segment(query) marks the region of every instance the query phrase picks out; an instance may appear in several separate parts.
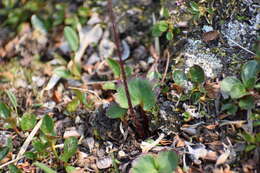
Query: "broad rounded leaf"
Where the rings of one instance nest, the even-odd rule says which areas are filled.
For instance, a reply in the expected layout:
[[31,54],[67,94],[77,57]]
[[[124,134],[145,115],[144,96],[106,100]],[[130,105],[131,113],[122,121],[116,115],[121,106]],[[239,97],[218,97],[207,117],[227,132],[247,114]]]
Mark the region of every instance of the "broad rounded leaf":
[[257,78],[257,74],[260,70],[260,64],[259,62],[255,60],[250,60],[252,61],[249,61],[245,64],[243,65],[241,75],[242,80],[246,88],[251,88],[249,89],[253,88]]
[[65,138],[64,147],[64,151],[60,158],[62,161],[67,162],[68,162],[69,159],[76,153],[78,145],[78,141],[76,137],[70,137],[66,139]]
[[43,117],[43,120],[40,128],[44,134],[48,135],[53,133],[54,131],[53,132],[54,128],[54,124],[53,120],[50,116],[46,115]]
[[114,104],[110,106],[107,111],[106,114],[109,118],[121,118],[126,114],[127,110],[127,109],[122,108],[118,105],[116,104]]
[[166,33],[166,36],[167,40],[172,40],[174,35],[173,36],[173,32],[169,31]]
[[180,86],[186,85],[184,84],[187,82],[187,78],[185,73],[183,71],[179,70],[175,70],[173,73],[173,79],[176,84]]
[[177,168],[178,162],[178,158],[177,154],[173,151],[164,151],[160,152],[156,158],[157,163],[159,168],[159,173],[171,173]]
[[20,120],[20,125],[23,131],[24,130],[28,130],[32,129],[35,125],[37,121],[36,116],[36,115],[28,113],[25,113],[22,117],[21,122]]
[[230,94],[231,98],[236,99],[240,98],[248,94],[246,90],[246,89],[242,83],[236,83],[236,85],[235,83],[231,89]]
[[236,111],[237,113],[238,108],[239,107],[234,104],[228,103],[226,104],[224,104],[221,109],[221,111],[225,111],[230,115],[235,115]]
[[71,50],[76,51],[78,50],[79,46],[79,40],[78,35],[74,29],[70,27],[66,26],[64,29],[64,36],[66,40],[67,40],[69,45],[71,49]]
[[150,111],[156,103],[156,100],[155,95],[153,91],[152,86],[148,80],[141,79],[137,79],[138,81],[138,83],[139,87],[138,87],[140,94],[141,105],[144,110],[146,111]]
[[11,112],[9,107],[5,104],[1,102],[0,103],[0,117],[4,119],[6,119],[10,117],[11,116]]
[[162,33],[163,32],[167,31],[168,27],[168,23],[165,21],[160,21],[158,24],[159,29]]
[[152,155],[148,154],[143,156],[142,156],[136,160],[136,162],[133,166],[130,171],[130,173],[158,173],[158,171],[156,169],[155,165],[155,161]]
[[241,81],[239,80],[235,77],[229,77],[225,78],[225,79],[221,81],[220,85],[221,89],[221,91],[227,94],[229,94],[232,88],[235,84],[240,83],[241,85]]
[[254,106],[254,97],[250,95],[248,96],[246,96],[240,99],[239,102],[239,106],[241,109],[245,109],[246,110],[254,108],[255,104]]
[[162,33],[159,28],[159,24],[158,23],[156,24],[152,27],[152,36],[155,37],[160,37]]
[[203,70],[200,66],[196,65],[192,66],[189,70],[189,74],[188,72],[189,75],[189,79],[190,78],[192,82],[199,83],[200,83],[204,82],[205,78],[205,75]]

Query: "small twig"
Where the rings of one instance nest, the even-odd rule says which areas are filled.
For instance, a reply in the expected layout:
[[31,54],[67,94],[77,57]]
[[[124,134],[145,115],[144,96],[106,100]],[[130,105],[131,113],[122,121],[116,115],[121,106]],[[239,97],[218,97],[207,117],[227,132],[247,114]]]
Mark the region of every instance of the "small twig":
[[165,53],[167,57],[166,65],[164,73],[162,79],[160,83],[162,84],[164,81],[166,77],[167,73],[169,67],[170,55],[169,51],[167,50]]
[[1,165],[0,164],[0,169],[2,169],[7,166],[20,160],[21,159],[22,159],[26,156],[21,156],[21,157],[14,159]]
[[237,46],[246,51],[249,53],[250,53],[255,56],[257,55],[253,52],[244,47],[233,40],[228,36],[222,33],[226,38],[227,36],[228,41],[229,40]]
[[104,84],[110,82],[118,82],[118,80],[111,80],[109,81],[91,81],[86,83],[86,85],[91,85]]
[[102,100],[96,92],[94,91],[82,88],[72,87],[67,87],[70,89],[77,90],[88,93],[95,95],[101,102]]
[[111,20],[114,37],[115,42],[116,46],[117,53],[119,60],[120,67],[122,76],[122,79],[124,86],[127,99],[130,113],[130,115],[137,129],[137,131],[141,137],[144,137],[144,132],[142,128],[141,124],[137,118],[133,108],[128,87],[127,79],[124,66],[124,62],[122,58],[122,53],[120,47],[121,49],[121,44],[118,32],[116,27],[114,14],[113,11],[112,0],[108,0],[108,6],[110,14],[110,18]]

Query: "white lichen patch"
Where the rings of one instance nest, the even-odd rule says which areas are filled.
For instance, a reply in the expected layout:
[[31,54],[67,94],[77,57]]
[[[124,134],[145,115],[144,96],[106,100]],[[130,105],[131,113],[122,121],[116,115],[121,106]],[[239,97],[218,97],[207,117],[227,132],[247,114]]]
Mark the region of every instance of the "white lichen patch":
[[185,70],[189,71],[187,70],[194,65],[199,65],[204,71],[206,76],[210,78],[214,78],[218,76],[222,70],[223,65],[222,65],[221,61],[216,55],[212,53],[210,49],[205,47],[205,45],[199,40],[195,40],[189,39],[185,49],[184,58],[185,56],[185,63],[186,67],[189,67]]

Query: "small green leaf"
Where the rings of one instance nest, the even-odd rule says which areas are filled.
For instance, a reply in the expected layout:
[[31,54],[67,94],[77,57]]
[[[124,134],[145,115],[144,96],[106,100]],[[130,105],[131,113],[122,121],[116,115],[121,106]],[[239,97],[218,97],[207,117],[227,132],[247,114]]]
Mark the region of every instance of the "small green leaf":
[[37,122],[36,115],[29,113],[25,113],[22,117],[21,121],[20,122],[20,123],[22,130],[30,130],[35,126],[36,122]]
[[172,40],[174,35],[173,34],[171,31],[168,31],[166,34],[167,41],[168,40]]
[[251,60],[247,62],[247,63],[243,65],[241,75],[242,80],[245,86],[245,87],[250,89],[253,88],[257,78],[257,74],[259,73],[260,69],[260,63],[258,61],[254,60]]
[[17,106],[18,108],[17,100],[14,94],[9,90],[7,91],[6,92],[6,93],[8,96],[12,104],[15,109],[16,113],[17,111]]
[[176,84],[180,86],[184,86],[187,81],[187,78],[184,72],[180,70],[175,70],[173,73],[173,79]]
[[163,7],[160,12],[160,15],[167,18],[170,17],[170,13],[168,9]]
[[75,112],[80,104],[80,100],[77,98],[74,99],[70,102],[67,104],[66,109],[68,112]]
[[33,160],[37,159],[37,154],[33,152],[25,152],[24,154],[26,158],[31,159],[29,160]]
[[196,2],[192,1],[189,3],[191,8],[194,12],[199,12],[199,6]]
[[160,31],[163,32],[167,31],[168,27],[168,23],[165,21],[159,21],[158,26]]
[[55,68],[53,72],[55,74],[60,77],[67,79],[72,78],[72,76],[69,70],[64,67],[57,67],[59,68]]
[[47,165],[44,164],[39,162],[35,162],[32,164],[38,167],[44,171],[46,173],[56,173],[56,171],[55,171],[47,166]]
[[230,103],[226,104],[224,104],[221,109],[221,111],[228,111],[226,112],[230,115],[235,115],[238,109],[239,108],[235,105]]
[[152,36],[155,37],[160,37],[162,33],[159,28],[159,24],[158,23],[156,24],[152,27]]
[[53,132],[54,128],[54,124],[53,120],[50,116],[46,115],[43,117],[43,120],[40,128],[42,132],[46,135],[48,135],[53,134],[54,130]]
[[107,82],[103,84],[102,88],[105,90],[116,90],[116,86],[114,82]]
[[46,26],[45,25],[43,21],[36,15],[32,15],[31,20],[32,26],[33,24],[34,29],[38,30],[43,33],[46,34],[47,32]]
[[148,111],[149,111],[153,108],[156,103],[156,100],[155,95],[153,91],[151,83],[147,80],[141,79],[137,79],[139,80],[138,85],[140,86],[138,86],[140,94],[141,105],[143,109],[143,110]]
[[192,82],[197,83],[203,83],[205,79],[205,75],[203,70],[200,66],[196,65],[192,66],[189,70],[188,75],[189,73],[189,78],[190,78]]
[[11,114],[10,108],[5,104],[1,102],[0,103],[0,117],[4,119],[10,118]]
[[240,83],[242,82],[235,77],[229,77],[225,78],[225,79],[221,81],[220,85],[221,89],[221,91],[227,94],[230,94],[230,92],[233,86],[238,83]]
[[127,113],[127,109],[122,108],[117,104],[112,104],[108,109],[106,115],[110,118],[121,118]]
[[62,161],[67,162],[68,162],[69,159],[76,153],[78,145],[78,141],[76,137],[70,137],[66,139],[65,138],[64,147],[64,151],[60,158]]
[[164,151],[160,152],[156,158],[156,162],[158,166],[159,169],[158,170],[159,173],[171,173],[177,168],[178,164],[178,157],[176,153],[172,151]]
[[248,96],[246,96],[240,99],[239,102],[239,106],[241,109],[245,109],[246,110],[254,108],[255,104],[254,103],[254,97],[250,95]]
[[8,164],[8,168],[10,173],[22,173],[20,169],[15,166],[14,164],[10,164],[9,166]]
[[33,140],[32,143],[33,148],[38,152],[42,152],[46,150],[45,149],[49,146],[48,145],[47,143],[44,143],[39,140]]
[[77,169],[74,167],[70,166],[66,166],[65,169],[67,173],[72,173],[76,171]]
[[198,91],[196,91],[192,93],[190,97],[190,98],[194,104],[198,103],[198,100],[199,102],[201,95],[202,97],[202,93]]
[[111,58],[107,58],[107,62],[109,66],[113,72],[115,77],[117,78],[120,77],[121,69],[120,68],[120,64],[115,60]]
[[251,145],[247,145],[245,148],[245,152],[249,152],[255,149],[256,147],[256,145],[252,144]]
[[9,150],[9,147],[5,146],[6,147],[1,147],[0,150],[0,161],[4,158],[6,158],[4,157],[8,154]]
[[146,154],[148,155],[145,155],[139,158],[138,159],[136,163],[137,164],[134,164],[130,171],[132,173],[158,173],[158,172],[155,166],[155,161],[152,155],[150,154]]
[[236,85],[235,83],[231,89],[230,94],[231,98],[236,99],[240,98],[248,94],[246,90],[246,89],[242,83],[237,83]]
[[73,28],[66,26],[64,29],[64,36],[66,40],[67,40],[69,45],[71,49],[72,50],[76,52],[78,50],[79,46],[79,40],[78,36],[76,32]]

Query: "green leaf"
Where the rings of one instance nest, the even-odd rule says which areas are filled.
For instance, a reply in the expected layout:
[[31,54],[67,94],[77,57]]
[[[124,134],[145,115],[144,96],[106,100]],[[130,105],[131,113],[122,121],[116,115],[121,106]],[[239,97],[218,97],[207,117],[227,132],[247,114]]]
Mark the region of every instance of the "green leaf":
[[255,104],[254,103],[254,97],[250,95],[248,96],[246,96],[240,99],[239,102],[239,106],[241,109],[245,109],[246,110],[254,108]]
[[159,21],[158,26],[159,30],[162,32],[163,32],[167,31],[168,27],[168,23],[165,21]]
[[42,152],[45,151],[45,150],[48,146],[47,142],[45,143],[41,142],[43,141],[37,140],[33,140],[32,143],[33,148],[38,152]]
[[256,147],[256,145],[252,144],[251,145],[247,145],[245,149],[245,152],[249,152],[255,149]]
[[155,161],[152,155],[148,154],[143,156],[142,156],[137,160],[136,164],[134,164],[130,171],[132,173],[158,173],[158,171],[156,169],[155,165]]
[[259,73],[260,69],[260,65],[258,61],[254,60],[250,60],[252,61],[249,61],[245,64],[243,65],[241,75],[242,80],[245,86],[245,87],[250,89],[253,88],[257,78],[257,73]]
[[59,68],[55,68],[53,72],[55,74],[60,77],[67,79],[72,78],[72,76],[69,70],[64,67],[57,67]]
[[239,83],[240,85],[241,83],[242,82],[235,77],[229,77],[225,78],[225,79],[221,81],[220,85],[221,89],[221,91],[227,94],[230,94],[230,92],[232,88],[234,85]]
[[[148,111],[155,105],[156,101],[154,93],[152,89],[152,86],[148,80],[140,79],[139,77],[128,82],[128,85],[130,96],[133,106],[140,105],[146,111]],[[125,90],[123,86],[122,86],[117,89],[116,100],[116,101],[120,106],[121,107],[127,109],[128,107],[127,96],[126,98]]]
[[166,34],[167,41],[168,40],[172,40],[174,35],[173,34],[171,31],[168,31]]
[[158,72],[154,71],[150,71],[148,72],[146,77],[151,81],[154,80],[158,80],[162,78],[162,75]]
[[178,162],[178,157],[176,153],[172,151],[164,151],[160,152],[156,158],[156,162],[157,164],[159,169],[158,170],[159,173],[171,173],[177,168]]
[[180,70],[175,70],[173,73],[173,79],[176,84],[180,86],[184,86],[187,81],[187,78],[184,72]]
[[192,82],[197,83],[203,83],[205,79],[205,75],[203,70],[200,66],[196,65],[192,66],[189,70],[188,74],[190,79],[191,79]]
[[111,58],[107,58],[107,62],[109,66],[113,72],[115,77],[117,78],[120,77],[121,72],[120,65],[117,61]]
[[24,113],[20,122],[20,127],[21,125],[22,130],[31,130],[35,125],[37,121],[36,116],[36,115],[29,113],[25,113],[25,115]]
[[34,29],[38,30],[43,33],[46,34],[47,32],[46,26],[45,25],[43,21],[36,15],[32,15],[31,20],[32,26],[33,24]]
[[8,154],[9,150],[9,147],[5,146],[6,147],[1,147],[0,150],[0,161],[4,158],[6,158],[4,157]]
[[46,135],[48,135],[53,134],[54,130],[53,132],[54,128],[54,124],[53,120],[50,116],[46,115],[43,117],[43,120],[40,128],[42,132]]
[[10,108],[5,104],[1,102],[0,103],[0,117],[4,119],[10,118],[11,114]]
[[199,12],[199,6],[196,2],[192,1],[189,3],[191,8],[194,12]]
[[7,91],[6,92],[6,93],[8,96],[12,104],[15,109],[16,113],[17,111],[17,106],[18,108],[17,100],[14,94],[9,90]]
[[71,50],[76,51],[78,50],[79,46],[79,40],[78,36],[76,32],[73,28],[66,26],[64,29],[64,36],[67,41],[68,41],[69,47],[70,45]]
[[78,90],[74,90],[74,94],[75,93],[78,100],[80,100],[81,103],[85,105],[87,104],[87,94],[84,92],[82,92]]
[[25,152],[25,154],[24,154],[26,158],[31,159],[29,160],[33,160],[37,159],[37,154],[33,152]]
[[152,36],[155,37],[160,37],[162,33],[159,28],[159,24],[158,23],[156,24],[152,27]]
[[230,115],[235,115],[238,109],[239,108],[235,105],[230,103],[226,104],[224,104],[221,109],[221,111],[228,111],[226,112]]
[[77,98],[74,99],[70,102],[67,104],[66,109],[68,112],[75,112],[80,104],[80,100]]
[[199,101],[201,96],[202,96],[202,93],[198,91],[196,91],[192,93],[190,98],[195,105],[198,101]]
[[76,137],[70,137],[66,139],[65,140],[64,145],[64,149],[63,153],[60,158],[62,161],[67,162],[68,162],[69,159],[76,153],[78,145],[78,141]]
[[47,166],[47,165],[44,164],[39,162],[35,162],[32,164],[38,167],[44,171],[46,173],[56,173],[56,171],[55,171]]
[[67,173],[72,173],[76,171],[76,168],[71,166],[66,166],[65,169]]
[[255,143],[255,139],[254,135],[247,133],[243,133],[242,136],[246,142],[247,141],[249,143]]
[[231,98],[236,99],[240,98],[248,94],[246,90],[246,89],[242,83],[237,83],[236,85],[235,83],[231,89],[230,94]]
[[9,166],[8,164],[8,168],[10,173],[22,173],[20,169],[15,166],[14,164],[10,164]]
[[127,109],[122,108],[117,104],[112,104],[108,109],[106,113],[106,115],[110,118],[121,118],[127,113]]
[[259,89],[260,89],[260,83],[257,83],[254,87],[254,88]]
[[168,9],[163,7],[160,12],[160,15],[167,18],[170,17],[170,13]]
[[116,90],[116,86],[114,82],[107,82],[103,84],[102,88],[105,90]]

